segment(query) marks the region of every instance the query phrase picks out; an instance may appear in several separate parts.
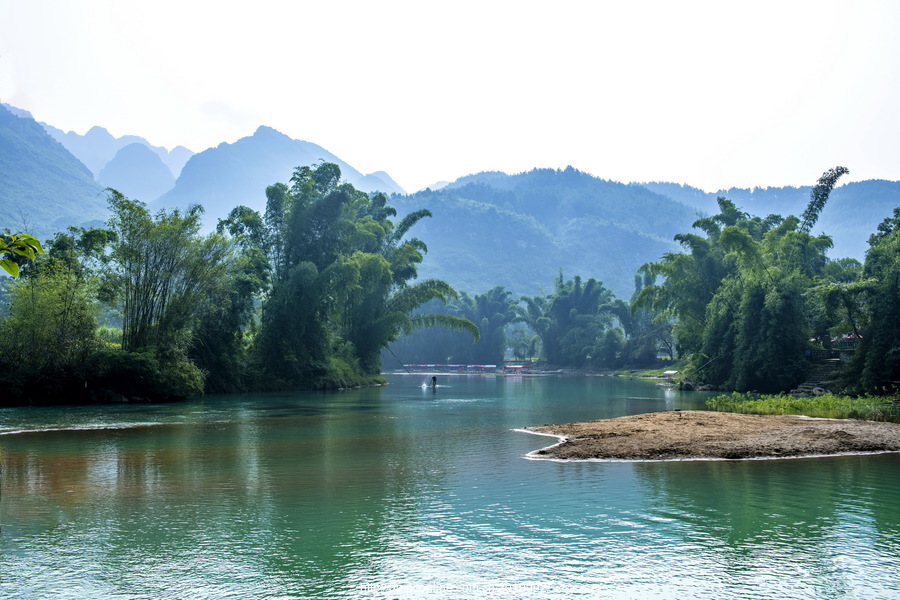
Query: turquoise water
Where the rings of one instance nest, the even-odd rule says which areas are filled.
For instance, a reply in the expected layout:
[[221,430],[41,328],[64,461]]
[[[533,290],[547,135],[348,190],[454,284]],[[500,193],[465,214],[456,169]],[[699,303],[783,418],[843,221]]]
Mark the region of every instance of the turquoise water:
[[525,455],[556,440],[514,431],[516,427],[703,406],[703,395],[667,391],[648,382],[611,378],[442,377],[438,390],[421,389],[422,376],[393,376],[389,386],[337,393],[208,397],[182,405],[0,410],[2,493],[0,500],[0,598],[53,599],[499,598],[900,598],[900,454],[777,461],[641,463],[567,463],[525,459]]

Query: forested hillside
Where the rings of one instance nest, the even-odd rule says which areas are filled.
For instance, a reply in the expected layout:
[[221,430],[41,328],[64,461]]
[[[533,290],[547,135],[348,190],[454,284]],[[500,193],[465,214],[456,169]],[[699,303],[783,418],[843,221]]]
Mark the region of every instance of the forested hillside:
[[432,211],[437,218],[421,225],[419,236],[429,247],[429,261],[421,268],[424,274],[445,279],[459,289],[480,294],[499,284],[515,294],[534,294],[551,286],[561,270],[568,274],[579,274],[600,280],[620,297],[628,297],[634,289],[633,276],[640,266],[676,248],[673,238],[676,232],[690,226],[697,216],[696,210],[641,187],[602,180],[571,168],[564,170],[538,169],[523,174],[484,173],[463,178],[437,191],[427,190],[392,200],[399,209],[421,206]]
[[33,119],[16,116],[5,107],[0,106],[0,229],[20,230],[24,228],[39,239],[50,237],[53,232],[71,225],[79,225],[93,221],[99,222],[107,218],[106,199],[99,184],[95,182],[90,171],[55,140]]

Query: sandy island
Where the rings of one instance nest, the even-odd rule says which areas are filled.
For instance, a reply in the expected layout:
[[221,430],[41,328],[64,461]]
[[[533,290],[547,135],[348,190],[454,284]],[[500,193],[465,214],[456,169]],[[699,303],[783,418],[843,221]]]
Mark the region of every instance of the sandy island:
[[559,444],[531,453],[531,457],[580,460],[589,459],[639,460],[775,458],[900,451],[900,424],[873,421],[818,419],[795,416],[750,415],[707,411],[681,411],[677,410],[586,422],[528,427],[524,431],[561,437]]

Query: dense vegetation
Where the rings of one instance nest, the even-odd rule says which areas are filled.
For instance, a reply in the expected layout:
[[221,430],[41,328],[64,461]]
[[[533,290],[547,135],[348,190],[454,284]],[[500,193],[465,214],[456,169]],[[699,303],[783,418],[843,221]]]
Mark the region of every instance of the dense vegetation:
[[[668,348],[671,359],[671,327],[667,319],[646,309],[632,309],[628,303],[615,298],[614,294],[600,282],[592,278],[584,281],[579,275],[567,280],[560,272],[550,293],[514,299],[511,293],[499,286],[470,298],[464,292],[459,299],[442,306],[434,304],[423,306],[422,310],[463,317],[477,324],[482,337],[475,345],[458,334],[432,328],[404,337],[390,347],[395,358],[407,363],[472,364],[501,364],[508,354],[519,360],[527,359],[562,368],[595,369],[614,369],[626,366],[638,368],[660,364],[660,349]],[[652,281],[649,275],[635,277],[637,292]]]
[[897,217],[885,221],[871,239],[865,266],[852,259],[829,260],[825,252],[832,246],[829,236],[810,234],[836,183],[847,170],[840,166],[825,173],[811,192],[810,200],[802,216],[752,216],[739,210],[732,201],[719,197],[719,214],[698,220],[693,226],[705,235],[679,234],[676,239],[684,246],[685,252],[667,254],[659,262],[648,264],[644,269],[663,278],[662,283],[644,288],[634,304],[672,316],[679,354],[689,359],[688,374],[721,389],[768,392],[787,391],[803,381],[811,369],[810,358],[818,350],[832,350],[839,341],[861,341],[853,356],[845,386],[852,391],[876,393],[895,390],[900,379],[897,328],[898,279]]
[[419,235],[432,251],[422,271],[472,293],[483,293],[500,284],[515,296],[540,294],[551,289],[560,267],[569,273],[596,277],[618,296],[627,298],[632,289],[634,274],[643,263],[656,259],[663,253],[676,249],[671,237],[696,219],[696,210],[639,186],[607,181],[570,167],[562,170],[537,169],[521,174],[486,173],[465,177],[439,190],[424,190],[408,196],[392,198],[392,202],[405,210],[428,208],[436,218],[422,225]]
[[[486,339],[505,341],[472,346],[448,333],[425,330],[392,346],[395,355],[407,363],[500,363],[503,347],[516,358],[538,358],[555,367],[614,369],[657,366],[662,358],[680,358],[687,376],[715,389],[782,393],[796,387],[818,369],[817,361],[842,354],[844,362],[830,386],[854,394],[894,393],[900,383],[900,209],[881,224],[870,240],[865,265],[852,258],[830,259],[831,237],[812,234],[839,179],[848,171],[840,166],[822,175],[800,216],[752,216],[724,197],[718,199],[718,213],[695,221],[696,233],[675,234],[684,251],[665,253],[659,261],[644,264],[635,280],[635,292],[630,303],[619,300],[597,280],[557,277],[553,292],[515,299],[502,287],[440,307],[428,305],[424,310],[463,315],[479,324]],[[509,183],[498,174],[497,181]]]
[[448,315],[410,315],[415,308],[430,300],[456,298],[456,292],[441,280],[411,283],[427,248],[415,238],[405,239],[410,229],[430,213],[421,210],[394,222],[395,213],[382,194],[370,196],[341,181],[340,169],[334,164],[297,168],[290,186],[276,183],[267,190],[268,203],[265,215],[237,206],[214,234],[200,234],[201,207],[151,214],[146,205],[110,190],[109,205],[112,215],[107,228],[71,228],[48,242],[45,256],[36,256],[26,237],[5,237],[6,259],[21,267],[21,277],[9,286],[7,313],[0,323],[0,375],[4,388],[4,402],[150,400],[181,398],[208,390],[231,391],[253,388],[335,387],[379,379],[381,348],[401,335],[420,327],[440,325],[478,337],[478,329],[468,320]]
[[[4,317],[0,321],[0,378],[4,386],[3,402],[166,400],[212,391],[341,387],[379,380],[382,362],[500,364],[507,358],[527,359],[557,368],[607,369],[659,367],[677,358],[688,376],[717,389],[783,393],[808,378],[816,359],[841,347],[850,358],[842,371],[844,390],[853,394],[895,393],[900,378],[900,208],[871,235],[865,261],[828,258],[831,238],[812,233],[844,169],[838,167],[823,174],[801,216],[752,216],[724,197],[717,199],[718,213],[694,221],[695,233],[674,233],[682,252],[669,252],[631,272],[635,291],[627,303],[595,278],[555,276],[551,291],[519,296],[502,284],[470,296],[439,279],[417,280],[427,243],[407,235],[431,216],[430,208],[416,208],[400,219],[385,194],[367,194],[344,182],[336,163],[297,168],[290,182],[268,186],[264,213],[240,205],[219,221],[216,233],[202,233],[203,208],[151,212],[145,204],[109,189],[106,227],[71,227],[42,246],[30,236],[2,236],[0,267],[20,277],[3,288]],[[441,192],[391,198],[402,205],[418,198],[437,208],[465,203],[470,222],[466,227],[450,216],[436,230],[468,238],[468,245],[504,265],[500,247],[486,249],[477,242],[489,233],[497,244],[547,243],[551,254],[561,250],[558,239],[569,239],[567,254],[585,256],[583,240],[594,240],[572,220],[579,213],[596,211],[589,198],[597,180],[576,171],[535,171],[517,178],[486,173]],[[635,227],[619,206],[614,220],[594,223],[614,241]],[[603,182],[608,195],[637,198],[631,188]],[[497,235],[507,227],[520,238]],[[653,194],[641,202],[662,202]]]

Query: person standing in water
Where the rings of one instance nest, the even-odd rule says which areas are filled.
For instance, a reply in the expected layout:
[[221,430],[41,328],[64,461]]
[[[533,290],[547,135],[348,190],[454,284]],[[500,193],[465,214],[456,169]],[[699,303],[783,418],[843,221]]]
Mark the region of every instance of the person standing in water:
[[437,380],[436,376],[432,376],[432,387],[435,388],[437,387]]

